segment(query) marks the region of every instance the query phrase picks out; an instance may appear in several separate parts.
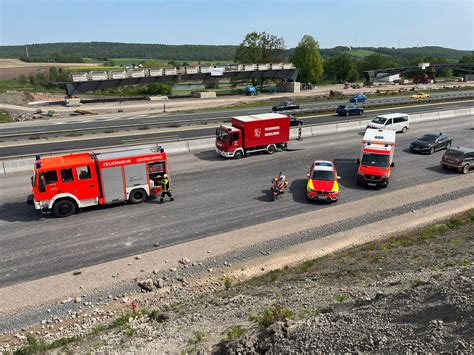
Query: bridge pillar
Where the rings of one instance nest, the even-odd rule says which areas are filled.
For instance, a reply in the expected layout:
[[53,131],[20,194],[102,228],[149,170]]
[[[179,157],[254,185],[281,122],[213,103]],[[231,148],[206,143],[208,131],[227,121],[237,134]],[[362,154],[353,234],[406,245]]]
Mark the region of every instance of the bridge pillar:
[[290,92],[295,93],[300,92],[301,88],[301,83],[299,82],[283,82],[277,84],[277,92]]

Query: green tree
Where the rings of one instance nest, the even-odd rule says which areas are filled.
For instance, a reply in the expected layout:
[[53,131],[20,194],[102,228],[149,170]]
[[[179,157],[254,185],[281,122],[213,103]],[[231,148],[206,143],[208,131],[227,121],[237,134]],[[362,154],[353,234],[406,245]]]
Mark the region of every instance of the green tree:
[[329,58],[325,61],[324,70],[326,77],[330,80],[338,82],[348,81],[355,78],[357,74],[357,69],[353,60],[349,53],[341,53]]
[[362,71],[370,70],[374,70],[393,67],[397,66],[392,57],[378,53],[374,53],[367,56],[359,62],[359,69]]
[[474,54],[469,54],[471,55],[466,55],[462,57],[459,61],[459,64],[474,64]]
[[280,62],[285,59],[286,51],[286,47],[283,38],[263,32],[249,32],[246,36],[236,51],[235,58],[235,62],[246,63],[265,63]]
[[149,95],[170,95],[172,92],[172,85],[168,83],[160,83],[157,82],[149,84],[142,90],[142,94]]
[[25,86],[27,83],[28,82],[26,76],[23,74],[21,74],[18,78],[18,83],[23,86]]
[[300,82],[313,83],[318,83],[322,81],[323,71],[323,61],[319,51],[319,44],[311,35],[305,35],[299,43],[294,52],[291,58],[292,63],[299,69],[298,79]]

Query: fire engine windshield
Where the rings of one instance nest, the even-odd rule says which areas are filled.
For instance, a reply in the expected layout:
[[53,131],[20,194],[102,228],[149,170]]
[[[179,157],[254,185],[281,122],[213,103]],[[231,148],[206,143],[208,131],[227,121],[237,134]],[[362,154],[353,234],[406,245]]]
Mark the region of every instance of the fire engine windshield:
[[389,165],[389,155],[378,154],[368,153],[364,153],[363,155],[361,164],[364,165],[371,166],[384,167],[388,167]]
[[228,132],[221,129],[217,130],[217,138],[222,141],[225,142],[229,141],[228,140],[229,134]]
[[34,188],[36,185],[36,169],[33,173],[32,177],[31,178],[31,183]]

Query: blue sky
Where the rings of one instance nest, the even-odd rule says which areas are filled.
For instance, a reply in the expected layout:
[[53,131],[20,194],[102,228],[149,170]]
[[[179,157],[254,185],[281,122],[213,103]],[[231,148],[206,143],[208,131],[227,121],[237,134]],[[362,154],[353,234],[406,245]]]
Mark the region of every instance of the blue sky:
[[247,32],[254,31],[265,31],[283,37],[288,47],[294,47],[304,34],[314,35],[323,49],[338,45],[369,46],[406,47],[432,45],[472,50],[474,38],[474,0],[351,0],[233,0],[127,0],[0,0],[0,45],[72,41],[106,41],[144,43],[185,44],[239,44]]

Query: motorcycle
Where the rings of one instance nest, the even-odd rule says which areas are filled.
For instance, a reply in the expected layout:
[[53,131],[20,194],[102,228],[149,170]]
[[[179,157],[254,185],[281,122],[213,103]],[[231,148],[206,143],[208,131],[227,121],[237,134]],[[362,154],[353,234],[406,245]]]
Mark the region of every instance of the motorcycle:
[[272,181],[272,185],[271,190],[273,198],[273,201],[277,200],[284,192],[284,190],[288,185],[288,179],[285,178],[284,183],[282,184],[279,177],[278,178],[274,178]]

